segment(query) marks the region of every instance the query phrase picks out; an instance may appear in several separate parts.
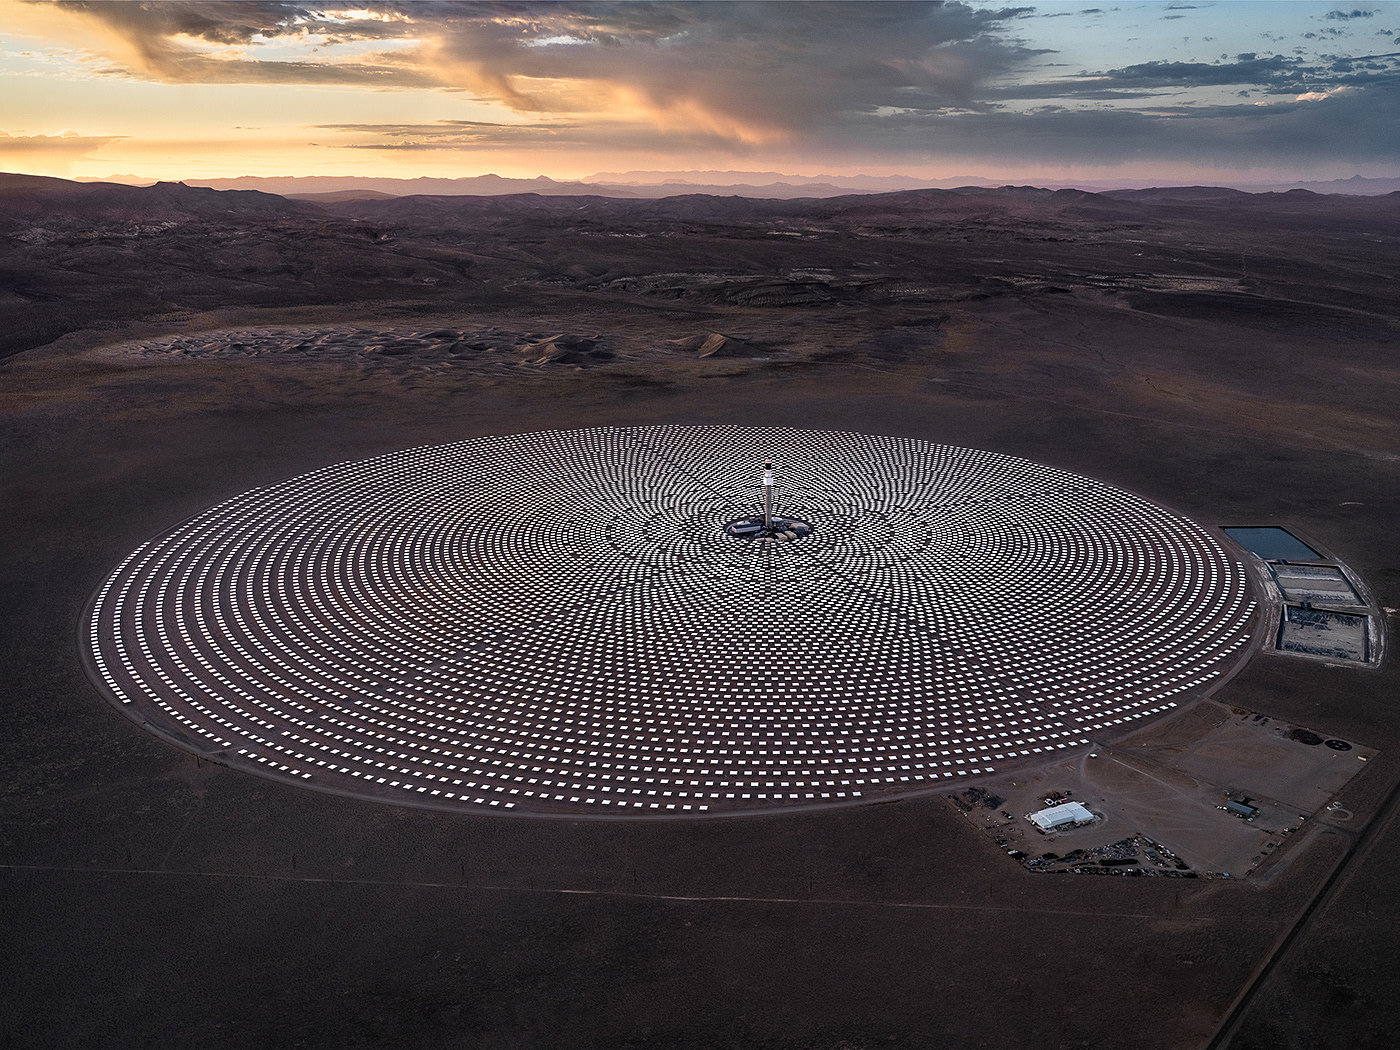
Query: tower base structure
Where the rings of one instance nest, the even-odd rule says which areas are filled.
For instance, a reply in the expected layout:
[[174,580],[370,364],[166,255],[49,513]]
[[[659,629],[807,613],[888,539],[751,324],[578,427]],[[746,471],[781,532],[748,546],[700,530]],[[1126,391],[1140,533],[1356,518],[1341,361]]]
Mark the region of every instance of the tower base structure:
[[776,489],[771,461],[765,461],[762,479],[763,510],[761,514],[750,515],[728,522],[725,526],[725,532],[732,538],[749,541],[792,541],[807,537],[814,530],[811,523],[800,518],[778,516],[774,514],[774,504]]
[[725,525],[725,533],[735,539],[754,541],[790,541],[802,539],[811,534],[813,530],[812,524],[801,519],[775,516],[751,515],[730,522]]

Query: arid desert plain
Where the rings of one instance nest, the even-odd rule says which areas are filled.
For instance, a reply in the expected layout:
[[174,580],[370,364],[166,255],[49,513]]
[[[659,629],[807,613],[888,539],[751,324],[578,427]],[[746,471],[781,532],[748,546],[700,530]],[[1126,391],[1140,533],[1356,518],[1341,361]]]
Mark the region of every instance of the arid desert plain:
[[[558,429],[731,423],[890,435],[1016,456],[1125,489],[1208,527],[1278,525],[1345,564],[1369,593],[1383,628],[1400,604],[1400,265],[1400,198],[1194,189],[1088,192],[1003,187],[777,201],[738,198],[442,197],[317,201],[163,184],[144,189],[5,175],[0,181],[0,381],[4,542],[0,563],[0,894],[5,1042],[18,1046],[609,1048],[1352,1048],[1392,1046],[1399,1021],[1400,675],[1393,657],[1368,665],[1260,650],[1207,696],[995,777],[895,792],[872,803],[722,817],[614,820],[442,812],[302,789],[176,748],[116,710],[85,670],[84,632],[95,591],[129,551],[216,503],[321,467],[420,445]],[[1129,845],[1070,865],[1023,820],[1039,795],[1068,789],[1111,810],[1102,827]],[[1213,807],[1218,791],[1250,789],[1278,801],[1250,827]],[[1112,877],[1151,865],[1192,877]]]

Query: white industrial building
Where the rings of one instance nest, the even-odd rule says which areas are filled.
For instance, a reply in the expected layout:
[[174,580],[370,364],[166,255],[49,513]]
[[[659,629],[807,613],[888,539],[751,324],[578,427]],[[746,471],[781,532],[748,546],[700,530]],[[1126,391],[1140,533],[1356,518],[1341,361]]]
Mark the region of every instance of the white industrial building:
[[1095,815],[1080,803],[1071,801],[1057,805],[1029,814],[1028,819],[1041,832],[1057,831],[1090,823],[1096,819]]

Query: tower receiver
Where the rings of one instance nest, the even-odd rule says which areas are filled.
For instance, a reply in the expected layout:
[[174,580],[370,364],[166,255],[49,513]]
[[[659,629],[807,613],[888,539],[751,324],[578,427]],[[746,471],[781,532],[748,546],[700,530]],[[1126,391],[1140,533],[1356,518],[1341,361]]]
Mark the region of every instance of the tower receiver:
[[763,463],[762,486],[762,513],[751,514],[729,522],[724,527],[727,535],[739,540],[780,541],[791,541],[805,538],[813,532],[813,524],[800,518],[775,515],[775,499],[776,487],[771,459]]
[[765,461],[763,479],[763,494],[764,504],[763,523],[765,528],[771,529],[773,524],[774,481],[772,471],[772,461]]

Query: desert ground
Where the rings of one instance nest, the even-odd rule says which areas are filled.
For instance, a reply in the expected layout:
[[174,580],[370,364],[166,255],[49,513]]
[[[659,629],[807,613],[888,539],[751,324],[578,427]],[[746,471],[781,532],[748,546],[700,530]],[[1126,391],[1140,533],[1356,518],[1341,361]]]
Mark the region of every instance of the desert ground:
[[1400,673],[1262,652],[1210,700],[1355,743],[1373,757],[1343,786],[1332,820],[1315,819],[1252,876],[1238,879],[1110,878],[1028,872],[937,792],[874,805],[727,819],[598,822],[449,815],[309,792],[195,759],[122,717],[85,677],[78,628],[100,581],[133,547],[219,500],[332,462],[475,435],[616,424],[763,423],[895,434],[1018,455],[1117,484],[1209,525],[1283,524],[1347,562],[1386,608],[1400,607],[1400,365],[1400,199],[1186,190],[1094,194],[1009,188],[773,202],[728,198],[410,198],[321,204],[163,184],[146,190],[0,177],[0,379],[5,544],[0,559],[0,920],[6,1041],[16,1046],[923,1048],[1081,1047],[1346,1048],[1391,1046],[1400,1015],[1400,899],[1392,889],[1400,851]]

